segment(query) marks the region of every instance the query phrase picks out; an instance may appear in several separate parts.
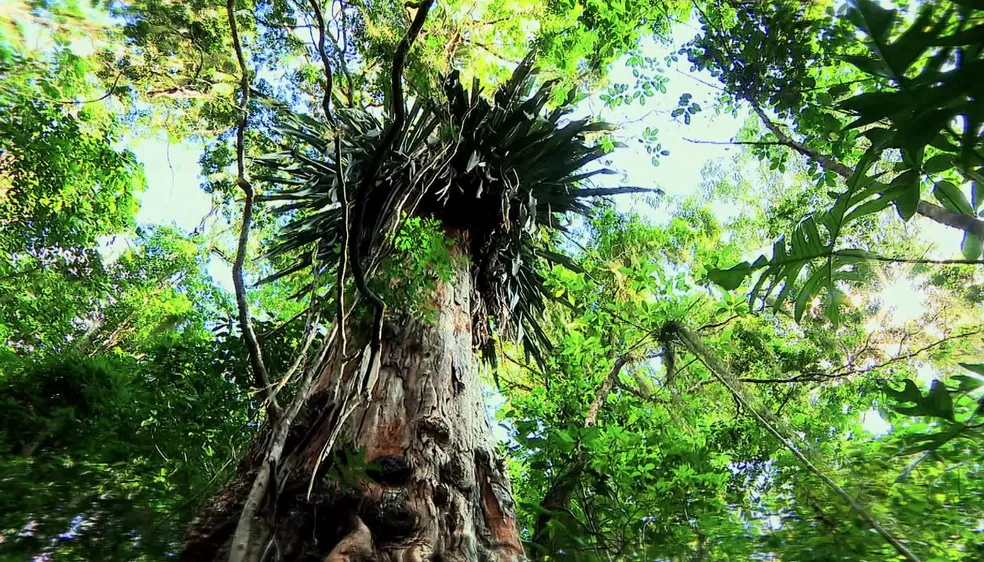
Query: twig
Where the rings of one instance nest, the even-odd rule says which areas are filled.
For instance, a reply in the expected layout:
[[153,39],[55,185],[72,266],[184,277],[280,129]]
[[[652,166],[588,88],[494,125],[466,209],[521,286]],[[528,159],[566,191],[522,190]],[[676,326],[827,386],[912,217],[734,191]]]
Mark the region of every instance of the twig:
[[695,139],[684,137],[683,140],[695,144],[720,145],[741,145],[764,146],[783,146],[788,148],[790,146],[784,142],[776,141],[737,141],[733,140],[725,141],[718,141]]
[[884,256],[857,250],[835,250],[833,251],[821,252],[806,256],[796,257],[778,261],[770,261],[749,266],[751,271],[766,268],[771,268],[797,262],[806,262],[820,258],[844,257],[883,262],[910,264],[951,265],[984,265],[984,260],[948,259],[905,258]]
[[123,72],[119,71],[116,75],[112,84],[108,91],[103,95],[93,99],[87,100],[59,100],[58,103],[68,105],[95,103],[104,100],[114,95]]
[[735,314],[721,321],[709,324],[704,325],[696,329],[700,331],[718,328],[723,326],[742,316]]
[[319,312],[318,297],[320,263],[317,258],[320,251],[320,241],[312,250],[312,261],[313,277],[309,299],[308,316],[305,322],[305,336],[300,349],[296,354],[296,358],[281,379],[275,386],[271,394],[274,398],[286,386],[298,371],[306,366],[307,358],[307,353],[311,345],[317,336],[320,316]]
[[257,335],[258,339],[261,343],[267,341],[304,315],[308,312],[308,309],[302,309],[290,318],[268,331]]

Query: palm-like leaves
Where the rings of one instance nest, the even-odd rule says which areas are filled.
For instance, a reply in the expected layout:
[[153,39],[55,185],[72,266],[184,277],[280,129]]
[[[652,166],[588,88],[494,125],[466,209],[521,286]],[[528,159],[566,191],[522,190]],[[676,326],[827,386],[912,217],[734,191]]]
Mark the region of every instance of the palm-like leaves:
[[[538,249],[548,230],[564,228],[563,215],[587,213],[591,197],[641,191],[637,188],[581,189],[578,183],[605,169],[582,173],[582,169],[602,155],[601,149],[587,145],[584,134],[605,129],[607,125],[582,121],[561,122],[566,110],[544,111],[553,84],[547,83],[534,91],[530,59],[525,60],[490,102],[480,97],[477,81],[468,93],[455,72],[445,82],[445,101],[440,104],[418,100],[411,108],[393,150],[385,158],[367,193],[348,193],[348,200],[367,197],[361,229],[355,220],[347,240],[360,246],[362,256],[379,256],[383,237],[376,234],[392,230],[403,214],[432,216],[440,220],[452,235],[469,242],[474,291],[472,309],[477,344],[488,345],[493,328],[512,330],[538,362],[548,341],[537,320],[544,307],[542,282],[537,266],[542,260],[559,261],[564,257]],[[334,264],[346,230],[340,206],[338,165],[329,155],[334,132],[320,122],[304,116],[291,116],[280,130],[293,145],[289,151],[266,155],[258,160],[273,172],[263,178],[277,187],[263,199],[284,203],[279,209],[291,217],[270,253],[303,256],[274,277],[296,272],[310,265],[310,252],[297,252],[320,240],[322,264]],[[362,109],[338,111],[342,143],[342,172],[349,190],[367,185],[362,177],[385,126],[376,118]]]

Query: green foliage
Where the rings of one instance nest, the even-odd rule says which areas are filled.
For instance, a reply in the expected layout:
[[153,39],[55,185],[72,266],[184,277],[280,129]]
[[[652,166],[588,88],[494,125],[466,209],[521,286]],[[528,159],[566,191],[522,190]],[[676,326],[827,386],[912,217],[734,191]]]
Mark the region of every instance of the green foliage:
[[[0,519],[0,533],[7,537],[4,547],[5,555],[27,557],[44,552],[61,559],[90,559],[112,553],[113,558],[147,555],[162,557],[179,546],[185,526],[204,497],[216,491],[249,438],[239,385],[229,377],[230,370],[241,369],[236,338],[219,345],[186,333],[179,341],[146,346],[140,359],[117,353],[92,356],[67,354],[40,364],[17,367],[8,364],[2,379],[3,413],[0,417],[0,473],[4,483],[2,495],[6,509]],[[124,539],[135,534],[142,538],[137,542]]]
[[7,254],[39,255],[46,247],[57,246],[68,248],[91,246],[98,236],[117,232],[132,226],[137,196],[144,187],[143,175],[131,152],[117,149],[118,135],[114,126],[96,112],[74,109],[49,98],[53,94],[61,95],[81,87],[87,63],[68,52],[58,52],[47,61],[33,57],[16,49],[0,34],[0,112],[7,116],[0,125],[0,249]]
[[[547,283],[561,305],[549,309],[558,343],[546,370],[508,366],[499,371],[500,386],[509,399],[500,416],[511,431],[509,451],[528,550],[547,559],[598,560],[616,551],[625,560],[681,557],[739,561],[765,555],[804,560],[889,560],[894,553],[789,455],[715,384],[702,364],[683,353],[670,371],[656,333],[666,319],[686,320],[748,385],[750,395],[795,428],[839,484],[858,496],[881,520],[889,522],[929,557],[973,560],[977,535],[952,531],[974,525],[983,506],[966,493],[967,476],[980,470],[973,460],[960,480],[965,493],[955,494],[957,479],[939,480],[947,465],[934,460],[906,470],[912,457],[897,457],[902,448],[921,443],[925,429],[894,413],[895,432],[873,440],[861,425],[859,413],[882,407],[882,379],[898,385],[911,370],[907,355],[929,344],[912,339],[923,327],[902,335],[902,347],[882,356],[876,350],[897,335],[867,331],[864,312],[847,311],[836,328],[817,315],[804,315],[799,324],[780,311],[749,315],[746,301],[726,295],[702,298],[694,277],[671,274],[672,265],[742,251],[718,238],[724,233],[691,208],[662,227],[623,219],[611,210],[595,217],[577,255],[578,271],[554,267]],[[586,427],[585,416],[620,353],[630,358],[601,402],[596,425]],[[933,356],[933,365],[953,364],[953,357],[974,357],[976,342],[941,351]],[[940,448],[948,463],[973,457],[975,445]],[[544,500],[566,482],[572,487],[569,506],[555,507]],[[549,514],[545,534],[537,534],[537,521]],[[962,412],[977,403],[960,398]],[[927,523],[927,511],[941,520]]]
[[[556,560],[889,560],[895,553],[736,402],[697,357],[667,342],[661,331],[668,321],[684,323],[740,378],[752,402],[786,426],[828,475],[927,560],[979,560],[982,555],[981,379],[979,313],[984,283],[974,265],[881,267],[870,260],[887,255],[921,256],[926,246],[892,216],[910,217],[922,202],[975,221],[980,207],[980,15],[967,0],[892,9],[861,0],[836,12],[824,2],[439,2],[409,57],[409,116],[374,185],[362,183],[393,106],[388,85],[392,52],[409,22],[403,2],[340,3],[328,10],[337,128],[316,117],[324,78],[304,27],[313,21],[304,4],[241,2],[239,14],[255,87],[247,152],[262,201],[255,214],[267,259],[247,260],[249,278],[267,278],[248,295],[271,374],[285,373],[305,339],[306,294],[325,296],[322,313],[333,311],[333,275],[346,241],[359,245],[391,315],[431,315],[434,292],[469,261],[477,336],[503,360],[494,370],[522,537],[530,555]],[[167,559],[180,549],[184,526],[204,499],[224,485],[260,422],[229,295],[214,285],[206,270],[211,254],[222,254],[238,219],[228,125],[236,113],[231,96],[238,74],[221,8],[200,0],[178,6],[153,2],[110,3],[113,24],[90,25],[90,7],[47,1],[0,25],[0,150],[0,530],[3,559]],[[590,199],[620,192],[586,185],[604,156],[619,147],[607,125],[571,119],[567,112],[623,53],[632,83],[607,85],[601,99],[610,109],[660,103],[658,114],[689,124],[712,106],[688,93],[667,100],[668,71],[684,57],[723,83],[717,109],[736,114],[741,102],[787,122],[745,127],[739,138],[763,142],[706,168],[702,196],[668,199],[667,220],[652,224]],[[158,126],[177,138],[204,136],[203,185],[215,199],[218,228],[189,236],[166,227],[134,226],[135,200],[145,181],[134,157],[119,146]],[[702,31],[686,48],[661,59],[636,46],[695,7]],[[880,293],[895,279],[908,281],[926,297],[926,314],[898,323]],[[342,450],[322,466],[327,478],[354,488],[365,483],[365,451]],[[669,156],[654,118],[639,137],[654,165]],[[350,209],[364,196],[365,221],[347,231],[341,208],[343,177]],[[828,160],[805,163],[789,157],[786,137]],[[31,51],[25,29],[56,39],[52,48]],[[95,248],[112,235],[129,248],[111,257]],[[526,52],[534,45],[541,74],[561,82],[535,82]],[[982,241],[970,233],[961,248],[967,259],[978,259]],[[94,40],[90,57],[72,50],[82,33]],[[743,263],[749,251],[771,244],[773,256]],[[873,434],[867,416],[880,416],[886,427]],[[854,172],[841,183],[831,161]],[[324,286],[311,290],[311,262]],[[751,302],[730,292],[744,287],[754,294]],[[722,224],[715,217],[723,205],[733,218]]]
[[[871,256],[866,250],[854,248],[841,249],[839,243],[845,225],[894,205],[902,219],[909,219],[917,212],[924,175],[928,182],[939,177],[934,193],[948,210],[976,217],[976,209],[948,178],[959,172],[975,191],[978,162],[980,120],[975,117],[979,93],[976,80],[969,78],[976,70],[984,38],[975,32],[960,32],[977,20],[966,10],[948,10],[937,17],[935,7],[926,5],[905,32],[892,39],[896,13],[867,1],[858,1],[847,11],[847,18],[867,36],[868,55],[848,55],[843,57],[881,86],[875,91],[860,94],[840,103],[840,108],[858,113],[858,118],[845,129],[867,126],[863,134],[870,144],[841,193],[833,193],[834,202],[827,210],[807,216],[793,230],[788,243],[783,235],[774,245],[772,259],[761,257],[753,263],[744,262],[726,270],[712,270],[710,278],[730,290],[738,287],[753,271],[763,270],[752,289],[750,298],[767,297],[781,286],[773,306],[780,307],[789,296],[794,298],[797,319],[811,300],[824,291],[829,315],[834,320],[844,299],[840,284],[858,279],[860,265]],[[877,179],[889,170],[878,171],[874,176],[867,175],[889,148],[900,150],[901,159],[890,168],[896,177],[886,184]],[[964,240],[964,255],[968,260],[979,257],[977,236],[968,231]],[[951,128],[958,116],[965,123],[962,135]],[[952,70],[941,70],[956,52],[960,53]],[[932,157],[924,161],[928,149]]]
[[839,41],[836,30],[831,30],[832,18],[818,15],[818,8],[824,3],[810,0],[805,2],[778,1],[764,4],[744,3],[710,3],[700,11],[700,21],[703,32],[681,50],[681,54],[686,54],[692,65],[691,70],[706,69],[723,83],[726,95],[776,107],[782,112],[800,111],[804,104],[804,94],[818,86],[813,68],[828,64],[831,43]]
[[392,308],[401,314],[432,319],[437,311],[433,300],[439,283],[446,283],[450,281],[455,270],[464,257],[450,253],[455,241],[446,235],[440,223],[433,219],[418,217],[406,217],[401,223],[399,231],[394,234],[389,242],[394,252],[382,261],[378,277],[387,282],[377,283],[376,290]]
[[[930,433],[914,433],[908,437],[908,446],[898,454],[910,454],[918,452],[934,452],[939,454],[939,449],[948,443],[958,438],[975,440],[980,440],[982,423],[974,423],[977,417],[984,412],[984,397],[974,399],[973,393],[984,384],[980,376],[982,368],[977,364],[961,364],[969,373],[952,377],[959,385],[955,388],[951,388],[939,380],[933,380],[928,392],[924,395],[913,380],[905,379],[903,390],[896,390],[890,387],[885,388],[885,393],[897,402],[892,408],[897,412],[908,416],[938,418],[942,424],[938,431]],[[958,410],[963,410],[961,420],[956,419]]]

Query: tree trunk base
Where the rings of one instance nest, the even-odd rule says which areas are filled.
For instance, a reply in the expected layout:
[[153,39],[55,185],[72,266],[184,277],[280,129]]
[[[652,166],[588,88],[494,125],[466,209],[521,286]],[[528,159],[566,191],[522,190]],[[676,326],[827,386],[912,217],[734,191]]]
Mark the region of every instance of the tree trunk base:
[[[280,490],[264,500],[255,520],[247,561],[282,560],[348,562],[375,560],[398,562],[436,561],[449,562],[511,562],[525,559],[515,521],[513,500],[504,463],[496,456],[496,445],[484,405],[472,347],[469,266],[461,264],[452,283],[440,285],[435,297],[437,321],[404,320],[397,326],[388,325],[381,349],[379,374],[368,402],[362,402],[346,418],[329,399],[338,380],[327,368],[316,383],[304,411],[294,423],[284,447],[285,464],[299,467],[283,482],[271,482],[270,490]],[[235,479],[204,509],[194,523],[181,560],[224,560],[228,557],[229,544],[250,487],[266,450],[265,440],[259,440],[244,460]],[[328,458],[321,458],[334,434],[339,438]],[[355,369],[346,369],[342,384],[350,387]]]

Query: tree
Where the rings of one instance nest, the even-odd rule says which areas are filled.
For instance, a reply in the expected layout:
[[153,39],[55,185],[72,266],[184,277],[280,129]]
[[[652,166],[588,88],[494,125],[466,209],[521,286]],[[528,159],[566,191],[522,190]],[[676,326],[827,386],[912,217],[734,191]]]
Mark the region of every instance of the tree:
[[[481,98],[478,83],[468,93],[453,71],[444,83],[445,99],[438,101],[420,95],[410,110],[404,108],[403,71],[408,51],[423,27],[432,3],[422,3],[393,58],[389,117],[384,125],[366,110],[332,109],[332,74],[321,27],[319,43],[327,85],[322,106],[326,123],[301,115],[291,115],[279,143],[286,149],[260,159],[272,174],[255,178],[281,187],[263,199],[285,202],[289,220],[270,254],[294,256],[294,262],[273,277],[311,269],[309,337],[298,364],[278,382],[269,379],[258,344],[250,330],[241,272],[254,190],[244,162],[245,113],[237,130],[238,185],[247,193],[236,274],[240,316],[255,382],[269,414],[265,434],[242,464],[238,476],[202,515],[193,529],[183,556],[188,559],[256,560],[273,547],[287,556],[316,556],[338,561],[373,555],[511,560],[523,557],[505,465],[498,459],[478,385],[475,344],[492,353],[493,332],[515,333],[530,355],[541,358],[549,344],[537,319],[544,300],[538,262],[563,258],[537,248],[563,225],[567,213],[586,213],[589,198],[641,190],[580,188],[577,183],[599,172],[580,172],[603,152],[588,145],[584,135],[605,127],[580,120],[561,126],[562,108],[544,112],[552,91],[549,83],[532,92],[532,58],[525,59],[489,102]],[[391,248],[422,217],[436,256],[431,289],[417,296],[432,310],[429,322],[400,309],[388,313],[384,297],[400,289],[394,278],[374,280],[370,272],[408,265]],[[315,345],[322,275],[334,273],[336,318],[332,330]],[[229,3],[229,17],[242,71],[242,107],[248,107],[249,77],[236,29],[235,2]],[[355,300],[363,300],[372,319],[351,311]],[[361,477],[337,480],[325,475],[349,472]]]

